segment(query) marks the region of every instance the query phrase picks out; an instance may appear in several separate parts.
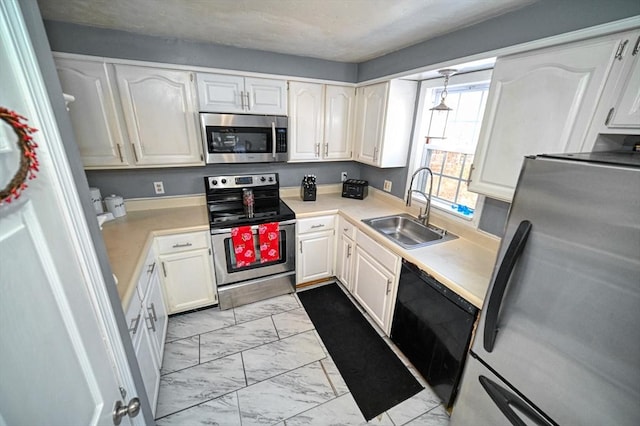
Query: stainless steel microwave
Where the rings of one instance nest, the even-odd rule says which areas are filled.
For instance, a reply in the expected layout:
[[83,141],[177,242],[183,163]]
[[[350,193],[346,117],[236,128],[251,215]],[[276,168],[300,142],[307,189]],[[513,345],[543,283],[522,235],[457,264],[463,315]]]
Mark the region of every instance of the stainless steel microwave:
[[287,139],[288,117],[282,116],[206,113],[200,112],[200,119],[206,164],[269,162],[283,162],[288,160],[288,143]]

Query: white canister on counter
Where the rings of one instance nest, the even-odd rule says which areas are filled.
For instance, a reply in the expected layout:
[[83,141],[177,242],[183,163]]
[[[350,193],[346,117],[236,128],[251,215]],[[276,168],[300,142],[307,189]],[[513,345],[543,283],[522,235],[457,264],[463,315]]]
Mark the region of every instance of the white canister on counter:
[[114,194],[105,197],[104,201],[108,212],[112,213],[116,218],[121,217],[126,215],[126,211],[123,198]]
[[90,197],[97,215],[98,214],[100,214],[104,213],[104,212],[101,193],[99,188],[91,187],[90,188]]

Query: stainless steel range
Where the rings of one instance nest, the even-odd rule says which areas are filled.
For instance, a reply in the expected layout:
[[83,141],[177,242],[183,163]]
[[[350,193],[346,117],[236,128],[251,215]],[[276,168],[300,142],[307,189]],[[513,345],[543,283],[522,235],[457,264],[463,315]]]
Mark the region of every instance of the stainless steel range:
[[218,288],[220,309],[226,309],[284,294],[295,292],[295,214],[279,197],[279,182],[277,172],[264,174],[231,176],[212,176],[204,178],[214,258],[214,266]]

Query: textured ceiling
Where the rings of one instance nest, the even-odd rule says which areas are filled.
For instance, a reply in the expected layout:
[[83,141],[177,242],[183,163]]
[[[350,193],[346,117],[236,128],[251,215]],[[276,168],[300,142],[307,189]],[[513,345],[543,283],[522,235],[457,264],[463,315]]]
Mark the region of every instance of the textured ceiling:
[[75,23],[89,26],[121,30],[148,35],[177,38],[346,62],[361,62],[491,18],[530,4],[537,0],[37,0],[44,19]]

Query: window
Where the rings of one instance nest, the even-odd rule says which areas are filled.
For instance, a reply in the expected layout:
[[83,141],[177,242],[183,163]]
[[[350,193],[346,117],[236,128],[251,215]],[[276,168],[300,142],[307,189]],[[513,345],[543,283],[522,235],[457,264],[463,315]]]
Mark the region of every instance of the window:
[[[449,113],[446,129],[446,139],[426,139],[431,113],[430,108],[440,102],[443,86],[443,79],[422,82],[421,98],[422,112],[416,122],[416,136],[414,144],[414,170],[423,166],[429,167],[433,173],[432,192],[432,206],[466,218],[473,218],[479,195],[468,191],[467,182],[479,134],[489,87],[490,72],[475,73],[475,81],[473,74],[451,77],[446,104],[453,109]],[[430,184],[427,173],[421,173],[416,177],[413,188],[428,194]],[[469,81],[462,84],[456,84],[456,77],[459,81],[463,79]],[[414,198],[419,199],[418,193],[414,193]]]

